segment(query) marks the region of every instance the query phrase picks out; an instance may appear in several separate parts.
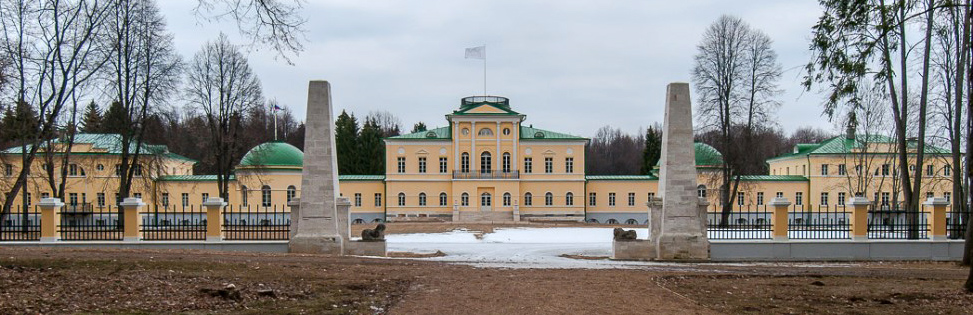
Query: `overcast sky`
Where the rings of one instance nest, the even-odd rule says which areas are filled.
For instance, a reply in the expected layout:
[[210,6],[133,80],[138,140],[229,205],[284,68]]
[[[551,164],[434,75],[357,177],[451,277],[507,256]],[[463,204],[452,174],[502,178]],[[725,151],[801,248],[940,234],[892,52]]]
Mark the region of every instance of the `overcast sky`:
[[[289,65],[267,50],[249,52],[250,63],[263,84],[264,94],[291,109],[298,118],[304,120],[308,80],[330,80],[337,115],[343,108],[361,117],[373,110],[387,110],[400,118],[406,131],[419,120],[431,127],[447,125],[444,115],[457,108],[462,97],[483,94],[483,62],[464,58],[464,48],[487,45],[487,94],[510,97],[512,109],[527,115],[525,123],[550,130],[590,137],[602,126],[610,125],[631,133],[663,119],[665,85],[670,82],[688,82],[696,47],[706,27],[723,14],[736,15],[771,36],[784,71],[780,85],[786,91],[779,98],[784,104],[777,114],[777,122],[786,132],[808,125],[833,130],[833,125],[821,116],[821,94],[804,91],[800,84],[802,69],[809,59],[808,44],[810,29],[821,11],[816,0],[705,1],[699,0],[661,1],[549,1],[512,0],[491,1],[309,0],[303,9],[308,19],[305,50]],[[198,22],[192,12],[196,0],[159,0],[181,54],[188,62],[204,42],[215,39],[221,30],[242,43],[233,25]]]

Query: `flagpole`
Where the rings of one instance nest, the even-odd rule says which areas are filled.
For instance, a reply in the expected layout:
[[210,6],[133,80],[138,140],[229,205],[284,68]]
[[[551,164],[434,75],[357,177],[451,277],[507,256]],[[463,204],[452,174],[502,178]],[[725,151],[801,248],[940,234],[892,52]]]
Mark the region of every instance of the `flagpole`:
[[278,139],[277,117],[276,112],[277,112],[276,108],[272,108],[272,112],[274,120],[274,141],[277,141]]

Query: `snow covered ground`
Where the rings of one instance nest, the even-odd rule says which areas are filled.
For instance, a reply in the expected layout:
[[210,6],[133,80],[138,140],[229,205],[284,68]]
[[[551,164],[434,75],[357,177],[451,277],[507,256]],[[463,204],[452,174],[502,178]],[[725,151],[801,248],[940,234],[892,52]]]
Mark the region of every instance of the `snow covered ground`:
[[[613,232],[611,228],[565,228],[496,228],[493,233],[483,233],[476,231],[460,230],[442,233],[396,234],[386,235],[388,251],[393,252],[434,253],[441,250],[446,256],[421,259],[457,263],[489,268],[581,268],[585,269],[626,268],[669,270],[678,269],[696,269],[700,264],[669,263],[599,260],[588,260],[560,257],[560,255],[611,256]],[[647,239],[647,228],[635,229],[640,239]]]

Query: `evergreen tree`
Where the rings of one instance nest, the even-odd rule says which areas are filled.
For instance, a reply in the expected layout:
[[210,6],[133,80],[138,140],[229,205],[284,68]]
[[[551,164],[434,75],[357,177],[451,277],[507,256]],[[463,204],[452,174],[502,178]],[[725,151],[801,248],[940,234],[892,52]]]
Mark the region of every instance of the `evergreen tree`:
[[366,121],[362,128],[359,136],[358,149],[358,153],[361,158],[362,174],[369,175],[380,175],[385,174],[385,147],[382,141],[382,131],[377,122],[367,117]]
[[357,121],[354,115],[349,115],[343,110],[335,122],[335,144],[337,157],[338,171],[339,174],[360,174],[360,160],[358,152],[356,152],[358,140],[358,133],[359,129]]
[[646,130],[645,143],[643,151],[643,165],[641,171],[642,174],[646,175],[650,174],[661,157],[662,137],[662,130],[656,126],[651,126]]
[[113,102],[104,115],[100,130],[99,131],[103,133],[111,133],[118,134],[128,131],[130,119],[121,103],[117,102]]
[[91,101],[86,108],[82,118],[82,126],[81,131],[87,133],[95,133],[100,131],[102,127],[102,121],[103,119],[100,110],[97,105],[94,101]]
[[417,122],[412,129],[411,133],[413,133],[425,131],[427,130],[427,126],[422,122]]

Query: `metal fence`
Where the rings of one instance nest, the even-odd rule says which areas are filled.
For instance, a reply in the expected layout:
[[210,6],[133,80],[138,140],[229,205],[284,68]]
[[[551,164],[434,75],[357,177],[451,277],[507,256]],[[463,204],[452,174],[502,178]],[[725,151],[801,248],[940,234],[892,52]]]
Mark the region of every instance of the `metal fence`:
[[928,214],[920,209],[908,210],[901,204],[881,204],[870,206],[868,214],[868,239],[927,239],[929,234]]
[[290,224],[291,222],[289,207],[282,205],[262,206],[248,205],[244,206],[240,205],[236,206],[231,206],[224,207],[223,214],[223,238],[226,240],[285,240],[289,239]]
[[41,230],[40,226],[41,214],[36,206],[24,208],[20,205],[13,205],[5,209],[0,204],[0,241],[38,241],[40,238]]
[[164,206],[154,205],[146,212],[142,212],[142,222],[141,231],[143,240],[206,240],[207,222],[206,212],[204,207],[189,206],[188,207],[168,205]]
[[707,234],[709,239],[770,239],[772,236],[772,212],[768,210],[767,205],[754,205],[743,208],[735,209],[731,212],[725,215],[720,211],[707,211]]
[[959,209],[962,208],[952,205],[947,213],[947,238],[952,239],[964,239],[967,227],[968,227],[968,219],[971,211],[968,206],[965,210]]
[[850,231],[851,225],[851,212],[843,205],[819,205],[817,208],[812,205],[794,205],[788,215],[788,237],[791,239],[850,239],[851,235]]
[[121,240],[123,237],[123,231],[117,207],[106,206],[104,207],[65,207],[60,214],[60,220],[57,226],[60,236],[62,240]]

